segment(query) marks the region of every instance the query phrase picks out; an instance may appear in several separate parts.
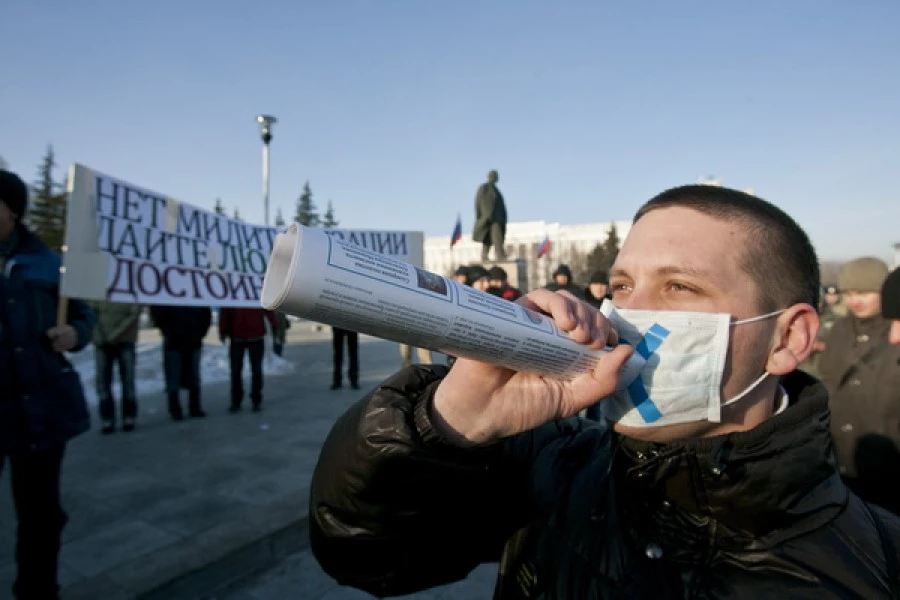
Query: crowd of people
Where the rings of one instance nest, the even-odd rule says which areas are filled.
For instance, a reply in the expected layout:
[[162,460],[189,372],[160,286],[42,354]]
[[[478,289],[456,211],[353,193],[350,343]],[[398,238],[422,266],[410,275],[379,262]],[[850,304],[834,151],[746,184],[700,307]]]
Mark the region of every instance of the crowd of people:
[[[900,402],[900,271],[871,256],[848,261],[834,282],[821,281],[818,258],[805,232],[789,215],[758,197],[716,186],[686,186],[665,191],[642,206],[611,270],[595,272],[580,286],[567,265],[558,265],[548,286],[522,293],[499,266],[468,265],[452,276],[461,283],[544,313],[575,341],[593,348],[613,347],[589,372],[570,380],[555,380],[463,358],[436,365],[430,351],[401,346],[401,370],[355,403],[335,424],[323,448],[312,482],[309,507],[311,548],[323,568],[339,582],[383,596],[411,593],[463,578],[481,562],[500,564],[495,598],[835,597],[900,598]],[[100,432],[134,431],[139,413],[135,382],[135,347],[143,307],[118,303],[59,300],[60,260],[22,222],[28,203],[27,187],[17,175],[0,170],[0,471],[8,464],[17,519],[15,597],[56,598],[60,536],[67,519],[60,502],[60,475],[67,442],[91,427],[82,383],[64,354],[94,345]],[[153,306],[148,310],[161,334],[169,415],[174,420],[204,418],[200,358],[213,318],[209,307]],[[261,411],[265,338],[281,353],[289,321],[261,308],[221,308],[216,327],[228,348],[231,377],[229,411],[240,412],[244,402],[243,363],[250,359],[250,407]],[[350,388],[359,389],[358,335],[333,328],[334,389],[342,388],[346,339]],[[619,381],[624,364],[637,354],[646,365],[633,380]],[[113,387],[116,372],[121,385],[118,405]],[[186,414],[179,394],[187,389]]]

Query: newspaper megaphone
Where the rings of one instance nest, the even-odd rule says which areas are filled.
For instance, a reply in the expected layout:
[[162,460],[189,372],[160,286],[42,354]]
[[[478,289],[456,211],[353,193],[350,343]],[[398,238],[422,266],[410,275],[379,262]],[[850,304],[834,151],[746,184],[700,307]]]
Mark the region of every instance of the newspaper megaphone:
[[[330,236],[324,230],[292,224],[286,231],[277,235],[264,279],[261,298],[262,307],[334,326],[418,347],[556,378],[567,379],[591,369],[606,350],[594,350],[574,341],[548,317],[506,300],[390,257]],[[626,364],[618,385],[624,387],[636,377],[643,365],[636,359]]]

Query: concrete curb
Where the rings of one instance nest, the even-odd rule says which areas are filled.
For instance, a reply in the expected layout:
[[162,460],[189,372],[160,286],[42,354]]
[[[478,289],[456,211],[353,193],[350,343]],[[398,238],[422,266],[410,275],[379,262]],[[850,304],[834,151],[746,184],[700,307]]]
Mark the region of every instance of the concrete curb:
[[105,573],[66,588],[63,592],[64,600],[84,600],[102,598],[106,600],[191,600],[210,598],[277,564],[283,557],[308,547],[308,492],[303,491],[272,504],[256,508],[241,521],[220,524],[184,542],[173,544],[142,556]]

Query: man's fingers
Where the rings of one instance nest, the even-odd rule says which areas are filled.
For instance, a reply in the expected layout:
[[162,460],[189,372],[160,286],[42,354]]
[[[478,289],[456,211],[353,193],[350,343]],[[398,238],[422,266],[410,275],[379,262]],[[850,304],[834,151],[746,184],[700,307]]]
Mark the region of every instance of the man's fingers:
[[592,371],[582,374],[570,382],[571,390],[571,400],[566,411],[568,417],[592,405],[598,401],[613,394],[616,390],[621,370],[633,353],[633,348],[627,345],[620,345],[601,357]]

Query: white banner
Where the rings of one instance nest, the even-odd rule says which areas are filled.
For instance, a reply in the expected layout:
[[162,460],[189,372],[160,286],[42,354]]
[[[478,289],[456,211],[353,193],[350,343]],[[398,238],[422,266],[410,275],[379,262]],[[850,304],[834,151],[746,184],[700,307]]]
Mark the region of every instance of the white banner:
[[[168,304],[243,307],[259,307],[263,281],[277,228],[244,223],[77,165],[70,170],[65,257],[61,293],[69,297],[149,304]],[[322,232],[370,250],[418,264],[422,264],[424,239],[422,232],[388,231],[366,231],[331,229]]]

